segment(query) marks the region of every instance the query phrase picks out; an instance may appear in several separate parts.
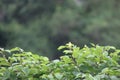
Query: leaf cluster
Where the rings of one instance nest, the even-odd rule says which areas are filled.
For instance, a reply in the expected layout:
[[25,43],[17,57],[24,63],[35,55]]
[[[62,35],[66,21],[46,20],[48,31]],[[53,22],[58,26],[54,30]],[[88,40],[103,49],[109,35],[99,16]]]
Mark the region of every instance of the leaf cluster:
[[[46,57],[37,55],[30,52],[26,52],[19,48],[14,48],[9,50],[1,49],[0,50],[1,57],[0,58],[0,80],[120,80],[120,50],[115,48],[116,47],[108,46],[104,46],[94,45],[91,47],[86,46],[86,45],[82,48],[78,47],[70,42],[65,45],[59,47],[58,50],[63,50],[63,53],[65,53],[65,55],[61,56],[60,59],[53,60],[51,61]],[[5,55],[8,54],[10,55]]]

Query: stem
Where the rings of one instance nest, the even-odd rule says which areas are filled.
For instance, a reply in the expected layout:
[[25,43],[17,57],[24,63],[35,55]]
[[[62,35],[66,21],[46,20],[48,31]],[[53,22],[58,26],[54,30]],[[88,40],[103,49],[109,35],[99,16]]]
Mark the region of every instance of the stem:
[[80,73],[79,65],[78,67],[77,62],[75,59],[71,54],[70,57],[73,61],[74,63],[74,64],[77,68]]

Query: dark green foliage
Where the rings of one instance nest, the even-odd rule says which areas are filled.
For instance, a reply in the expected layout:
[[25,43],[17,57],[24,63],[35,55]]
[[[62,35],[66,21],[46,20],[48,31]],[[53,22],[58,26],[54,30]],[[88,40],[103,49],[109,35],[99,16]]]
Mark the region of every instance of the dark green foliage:
[[[47,57],[39,56],[30,52],[26,52],[19,48],[14,48],[10,50],[8,50],[0,49],[0,54],[4,55],[1,57],[0,58],[0,80],[119,80],[120,78],[120,63],[119,65],[120,59],[120,54],[119,56],[120,50],[115,48],[116,47],[108,46],[102,46],[91,44],[94,46],[90,47],[85,46],[82,48],[78,47],[70,42],[65,45],[59,47],[58,49],[61,50],[62,48],[64,55],[59,58],[61,59],[58,59],[50,61]],[[12,55],[7,56],[9,58],[6,58],[6,56],[4,53],[6,51],[12,54]]]
[[57,53],[56,48],[61,45],[69,41],[73,42],[81,46],[85,44],[89,44],[90,42],[95,43],[102,45],[112,45],[118,48],[120,48],[120,39],[119,35],[120,31],[120,23],[119,25],[120,17],[119,18],[120,10],[120,4],[119,6],[120,1],[118,0],[80,0],[82,1],[76,0],[0,0],[0,47],[2,47],[11,48],[15,46],[18,47],[22,47],[22,48],[27,50],[28,51],[30,50],[34,52],[39,54],[48,56],[52,59],[54,58],[58,58],[59,55],[54,53]]
[[[21,23],[25,23],[32,19],[36,18],[34,17],[39,17],[43,14],[49,14],[53,12],[54,12],[55,8],[54,10],[55,7],[54,0],[2,0],[0,1],[1,5],[1,11],[4,12],[5,20],[5,21],[10,22],[10,21],[15,19],[16,20]],[[45,6],[46,5],[48,6]]]

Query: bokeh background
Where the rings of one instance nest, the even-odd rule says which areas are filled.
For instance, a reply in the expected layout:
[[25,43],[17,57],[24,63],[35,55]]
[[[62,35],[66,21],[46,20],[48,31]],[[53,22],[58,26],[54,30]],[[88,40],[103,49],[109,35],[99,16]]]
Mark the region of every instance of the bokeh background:
[[63,55],[58,51],[57,50],[58,46],[62,45],[68,42],[71,42],[81,47],[86,44],[88,45],[91,43],[93,43],[101,45],[111,45],[120,48],[120,0],[0,0],[0,47],[9,49],[15,47],[19,47],[25,50],[26,51],[30,51],[34,53],[36,53],[40,55],[47,56],[51,59],[53,59],[57,58],[61,55]]

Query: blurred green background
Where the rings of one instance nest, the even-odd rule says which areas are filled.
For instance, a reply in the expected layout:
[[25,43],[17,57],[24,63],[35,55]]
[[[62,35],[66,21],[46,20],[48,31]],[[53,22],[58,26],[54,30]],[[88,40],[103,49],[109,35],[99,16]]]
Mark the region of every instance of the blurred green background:
[[68,42],[72,42],[82,47],[83,45],[93,43],[101,45],[111,45],[120,48],[120,0],[0,0],[0,47],[6,48],[9,49],[15,47],[20,47],[25,50],[28,51],[42,55],[47,56],[51,59],[53,59],[57,58],[61,55],[63,55],[58,51],[57,50],[58,46],[62,45]]

